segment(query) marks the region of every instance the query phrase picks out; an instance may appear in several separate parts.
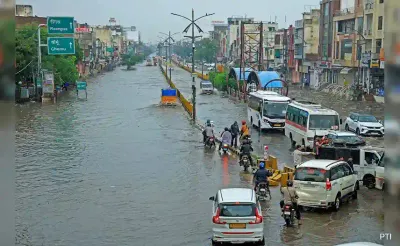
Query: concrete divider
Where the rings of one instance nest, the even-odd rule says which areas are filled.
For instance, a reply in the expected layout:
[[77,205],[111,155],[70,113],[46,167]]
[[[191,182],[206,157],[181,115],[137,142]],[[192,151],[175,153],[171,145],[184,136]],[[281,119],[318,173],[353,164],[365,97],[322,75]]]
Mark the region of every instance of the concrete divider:
[[193,106],[183,95],[180,91],[175,85],[169,77],[168,79],[168,76],[160,62],[159,61],[159,66],[163,74],[171,88],[175,89],[177,90],[177,94],[180,101],[182,105],[189,114],[191,117],[193,114]]
[[[173,63],[179,67],[190,73],[192,73],[192,71],[191,67],[189,67],[179,64],[175,61],[173,59]],[[197,77],[203,80],[209,80],[209,76],[208,74],[202,75],[202,73],[196,72],[195,72],[197,75]]]

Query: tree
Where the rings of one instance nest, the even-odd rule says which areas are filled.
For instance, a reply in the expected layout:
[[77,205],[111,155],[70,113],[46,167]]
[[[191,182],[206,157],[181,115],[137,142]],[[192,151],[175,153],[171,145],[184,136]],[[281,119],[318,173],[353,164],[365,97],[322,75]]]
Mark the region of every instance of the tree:
[[[38,57],[37,50],[38,40],[37,33],[38,27],[34,25],[26,25],[16,30],[15,35],[16,67],[16,71],[20,71],[16,76],[16,82],[32,77],[32,65],[35,71],[36,70]],[[42,48],[42,68],[53,71],[56,85],[60,85],[65,82],[75,82],[78,78],[78,72],[75,65],[83,58],[83,52],[78,43],[75,39],[76,51],[75,55],[48,55],[47,50]],[[48,34],[46,29],[41,29],[41,40],[47,40]]]
[[200,41],[196,42],[196,46],[195,57],[196,59],[210,63],[214,62],[217,54],[218,46],[217,42],[208,38],[205,38]]

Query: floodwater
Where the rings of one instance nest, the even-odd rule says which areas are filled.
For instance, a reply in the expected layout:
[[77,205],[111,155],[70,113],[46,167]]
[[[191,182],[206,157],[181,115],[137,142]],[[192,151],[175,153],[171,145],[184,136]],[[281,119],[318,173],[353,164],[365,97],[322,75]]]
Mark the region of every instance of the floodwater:
[[[88,100],[78,99],[73,91],[63,96],[57,104],[40,105],[35,103],[16,106],[18,119],[16,126],[16,201],[17,245],[72,246],[80,245],[113,246],[130,245],[147,246],[210,245],[211,204],[208,198],[216,193],[217,189],[225,187],[251,187],[251,175],[242,172],[234,156],[222,157],[215,151],[203,149],[201,134],[190,122],[182,107],[166,108],[158,106],[160,99],[160,89],[167,85],[158,68],[138,65],[137,70],[129,71],[118,69],[100,76],[88,84]],[[265,220],[265,237],[268,245],[329,245],[350,241],[379,241],[379,233],[383,231],[382,204],[382,193],[376,190],[370,191],[363,189],[359,193],[359,199],[344,205],[338,213],[322,211],[304,213],[304,221],[301,227],[286,228],[279,214],[279,189],[272,186],[272,200],[262,203]],[[231,119],[243,119],[242,105],[232,103],[225,98],[199,96],[199,117],[203,119],[210,117],[220,126]],[[274,153],[280,159],[285,159],[289,152],[283,135],[271,138],[281,149]],[[177,69],[172,78],[180,73]]]

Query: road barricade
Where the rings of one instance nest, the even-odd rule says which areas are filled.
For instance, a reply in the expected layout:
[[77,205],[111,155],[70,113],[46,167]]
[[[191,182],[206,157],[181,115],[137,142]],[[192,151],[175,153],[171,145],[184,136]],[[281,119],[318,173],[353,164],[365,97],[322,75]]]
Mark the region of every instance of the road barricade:
[[[179,64],[175,61],[173,59],[173,63],[179,67],[190,73],[192,73],[192,71],[191,67],[186,66]],[[208,74],[204,74],[204,76],[202,73],[198,72],[196,72],[198,78],[202,79],[203,80],[207,80],[207,81],[209,80],[209,76]]]
[[171,88],[176,89],[178,98],[185,109],[189,114],[192,118],[193,112],[193,106],[183,95],[179,90],[168,76],[166,72],[165,73],[161,60],[159,63],[159,66],[163,74]]

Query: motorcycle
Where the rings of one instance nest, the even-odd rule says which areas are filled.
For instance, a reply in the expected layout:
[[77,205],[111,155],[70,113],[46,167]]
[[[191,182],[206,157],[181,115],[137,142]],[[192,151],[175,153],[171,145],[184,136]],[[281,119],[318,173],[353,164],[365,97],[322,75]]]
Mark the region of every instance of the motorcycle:
[[260,183],[259,183],[257,188],[257,192],[256,192],[259,198],[259,200],[266,200],[267,196],[267,192],[270,199],[272,198],[271,195],[270,191],[269,186],[266,182],[262,182]]
[[228,146],[229,145],[225,143],[224,145],[223,143],[222,150],[224,154],[227,154],[228,152],[228,148],[229,150]]
[[205,146],[211,148],[215,146],[215,141],[214,137],[210,137],[206,140],[205,145]]
[[283,217],[286,223],[286,226],[290,226],[294,224],[295,212],[295,210],[291,204],[285,204],[283,208]]
[[243,166],[244,167],[244,171],[247,171],[249,166],[250,166],[250,161],[248,156],[247,155],[243,155],[241,158],[240,162],[240,166]]

